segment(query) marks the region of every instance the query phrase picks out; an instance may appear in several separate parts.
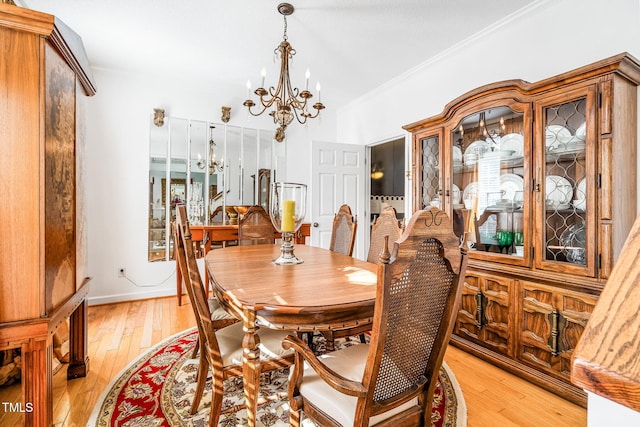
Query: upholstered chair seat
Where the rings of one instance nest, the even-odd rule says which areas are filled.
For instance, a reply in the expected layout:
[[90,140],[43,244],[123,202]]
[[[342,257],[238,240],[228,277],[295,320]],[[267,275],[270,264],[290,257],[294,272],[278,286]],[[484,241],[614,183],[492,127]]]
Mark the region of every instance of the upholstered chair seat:
[[[354,420],[357,402],[357,397],[346,395],[329,386],[309,365],[305,364],[303,380],[300,386],[300,394],[306,399],[313,402],[318,409],[330,415],[343,426],[350,426],[354,424]],[[353,381],[362,381],[369,349],[369,344],[360,344],[326,354],[318,358],[327,367],[342,376]],[[371,417],[368,424],[372,426],[396,414],[418,405],[418,398],[415,399],[379,415]]]
[[[244,335],[242,323],[238,322],[230,326],[220,329],[216,332],[216,336],[220,350],[222,361],[224,366],[238,365],[242,364],[243,351],[242,342]],[[287,355],[292,356],[293,350],[285,350],[282,346],[283,339],[287,336],[287,332],[283,331],[266,328],[261,328],[258,333],[260,340],[259,348],[261,360],[270,360],[276,358],[286,357]]]

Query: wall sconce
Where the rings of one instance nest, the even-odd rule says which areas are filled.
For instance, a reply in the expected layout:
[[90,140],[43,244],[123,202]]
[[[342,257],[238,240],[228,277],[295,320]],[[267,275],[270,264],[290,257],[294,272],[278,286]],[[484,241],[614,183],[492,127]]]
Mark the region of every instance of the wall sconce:
[[223,106],[221,107],[222,111],[221,121],[224,123],[228,123],[230,119],[231,109],[232,108],[227,106]]
[[154,108],[154,117],[153,121],[154,123],[157,127],[161,127],[164,125],[165,111],[164,109]]
[[210,129],[209,152],[209,175],[213,174],[217,172],[222,172],[224,168],[224,159],[216,160],[215,155],[215,150],[216,144],[213,139],[213,130],[216,126],[210,125]]
[[199,152],[197,155],[198,159],[196,163],[199,169],[204,169],[206,164],[205,165],[205,161],[202,158]]

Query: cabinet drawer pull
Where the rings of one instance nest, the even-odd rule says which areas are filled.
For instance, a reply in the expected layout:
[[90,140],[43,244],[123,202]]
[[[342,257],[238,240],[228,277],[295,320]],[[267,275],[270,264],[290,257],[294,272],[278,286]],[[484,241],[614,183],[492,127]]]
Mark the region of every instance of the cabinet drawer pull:
[[560,352],[559,349],[559,318],[560,314],[557,309],[553,309],[551,316],[552,325],[551,334],[551,348],[553,356],[558,356]]
[[477,305],[476,314],[476,324],[478,328],[478,329],[482,329],[483,325],[483,306],[482,302],[483,300],[483,296],[482,291],[478,291],[475,295],[476,305]]

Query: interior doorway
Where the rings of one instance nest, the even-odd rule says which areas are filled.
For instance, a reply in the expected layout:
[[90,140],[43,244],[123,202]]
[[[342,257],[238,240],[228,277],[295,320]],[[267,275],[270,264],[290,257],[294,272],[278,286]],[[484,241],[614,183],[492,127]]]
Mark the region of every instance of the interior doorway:
[[395,208],[399,220],[403,221],[405,216],[405,187],[406,181],[405,166],[406,146],[404,136],[379,144],[370,147],[370,165],[371,169],[370,176],[370,221],[372,225],[385,203],[390,205]]

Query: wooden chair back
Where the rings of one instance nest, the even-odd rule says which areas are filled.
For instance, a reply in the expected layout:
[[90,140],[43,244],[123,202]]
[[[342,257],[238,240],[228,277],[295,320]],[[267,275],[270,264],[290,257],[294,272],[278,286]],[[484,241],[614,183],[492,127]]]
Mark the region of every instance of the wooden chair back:
[[240,221],[238,227],[238,245],[274,244],[276,231],[272,223],[270,218],[262,206],[251,206]]
[[[187,219],[186,206],[179,204],[176,208],[176,220],[172,223],[171,228],[174,245],[174,255],[176,259],[177,267],[180,271],[194,314],[199,335],[198,347],[204,347],[205,334],[202,324],[199,319],[200,315],[198,307],[198,298],[203,297],[207,312],[209,309],[206,296],[206,292],[197,267],[196,258],[191,233]],[[197,295],[194,294],[194,290],[197,290]],[[209,312],[209,320],[211,320],[211,316]]]
[[357,219],[353,216],[350,207],[344,203],[339,209],[334,218],[333,222],[331,239],[329,249],[335,252],[350,256],[352,256],[355,242],[357,223]]
[[[378,286],[371,345],[363,383],[369,390],[367,398],[373,402],[372,414],[386,409],[400,402],[405,402],[417,396],[421,397],[423,421],[430,419],[432,399],[436,381],[451,334],[461,296],[467,261],[466,240],[461,247],[459,239],[453,232],[453,223],[445,212],[435,208],[414,213],[401,239],[394,244],[389,264],[380,264],[378,274]],[[364,399],[361,405],[367,405]]]
[[[415,212],[401,238],[393,244],[388,263],[378,263],[378,280],[373,325],[362,381],[351,381],[318,367],[320,362],[315,363],[307,352],[304,356],[322,378],[343,394],[356,396],[353,426],[369,426],[370,418],[379,415],[383,420],[375,426],[430,426],[433,395],[460,301],[467,262],[466,239],[461,245],[459,238],[454,234],[452,221],[446,213],[436,208]],[[302,354],[297,343],[296,360],[289,387],[292,406],[292,426],[299,422],[298,409],[324,426],[341,425],[327,412],[319,409],[298,393],[302,382]],[[348,355],[339,351],[334,354],[334,359],[342,356],[346,358],[334,366],[349,363]],[[401,406],[403,410],[385,419],[385,413]],[[296,346],[296,338],[289,337],[285,342],[285,349],[290,342]]]
[[388,235],[388,240],[391,244],[397,240],[402,234],[402,230],[399,225],[395,209],[390,206],[385,206],[373,225],[371,233],[370,244],[367,260],[368,262],[377,263],[380,261],[380,255],[383,251],[385,241],[384,237]]
[[[193,308],[200,337],[204,337],[207,341],[216,341],[215,334],[215,330],[218,326],[213,324],[208,303],[208,297],[198,269],[191,236],[185,205],[178,205],[176,208],[176,218],[174,226],[174,243],[178,264],[182,274],[190,301]],[[211,346],[211,342],[206,345]],[[214,343],[213,346],[218,345]]]

